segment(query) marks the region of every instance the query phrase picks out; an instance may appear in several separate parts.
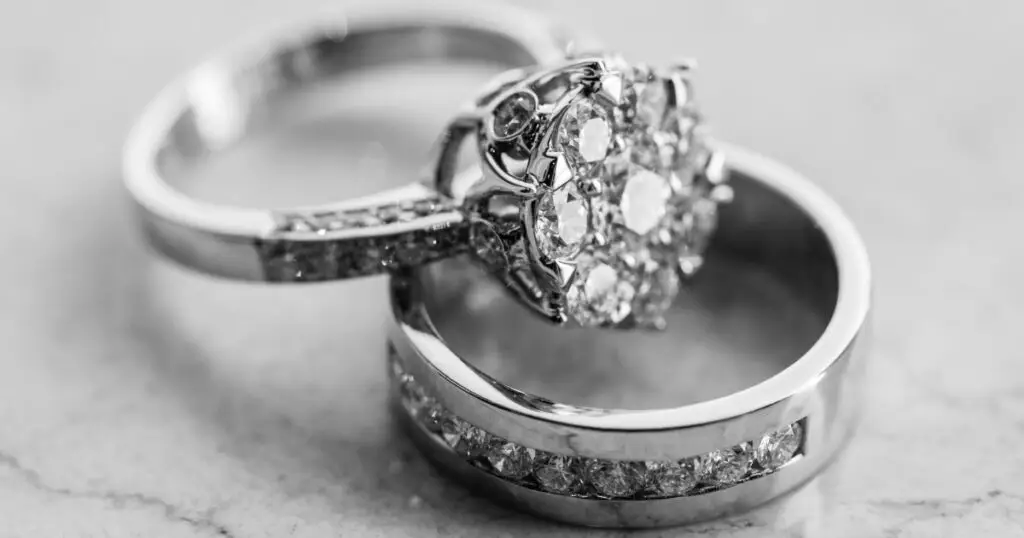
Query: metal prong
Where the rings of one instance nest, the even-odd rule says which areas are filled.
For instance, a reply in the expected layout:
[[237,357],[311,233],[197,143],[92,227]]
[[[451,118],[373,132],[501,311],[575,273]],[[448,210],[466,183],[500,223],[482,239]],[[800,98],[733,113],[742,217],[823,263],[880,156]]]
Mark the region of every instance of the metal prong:
[[604,190],[603,183],[600,178],[592,177],[580,180],[579,183],[580,190],[583,195],[588,198],[594,198],[600,196]]

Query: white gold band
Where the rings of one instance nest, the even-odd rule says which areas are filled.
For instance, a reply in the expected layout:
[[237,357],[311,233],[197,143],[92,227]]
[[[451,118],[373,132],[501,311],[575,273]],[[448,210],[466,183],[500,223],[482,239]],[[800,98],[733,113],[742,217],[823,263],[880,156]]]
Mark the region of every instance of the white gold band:
[[274,97],[320,81],[371,66],[413,61],[488,62],[508,68],[563,59],[568,41],[545,20],[514,8],[458,4],[354,14],[346,20],[292,27],[218,55],[171,84],[145,111],[127,141],[124,157],[124,180],[139,207],[148,240],[162,254],[193,269],[232,279],[275,281],[318,281],[380,272],[401,263],[404,257],[445,255],[446,246],[462,248],[462,218],[429,187],[415,184],[366,198],[313,207],[260,209],[223,206],[192,199],[173,187],[173,169],[234,144],[257,126]]

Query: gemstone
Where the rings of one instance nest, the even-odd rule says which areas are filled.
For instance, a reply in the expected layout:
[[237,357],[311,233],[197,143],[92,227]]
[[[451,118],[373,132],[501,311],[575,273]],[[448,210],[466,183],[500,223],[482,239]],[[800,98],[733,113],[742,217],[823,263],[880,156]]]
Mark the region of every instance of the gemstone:
[[663,79],[656,79],[642,85],[642,89],[639,94],[636,105],[636,117],[637,121],[646,126],[659,127],[665,117],[668,107],[668,93],[666,81]]
[[636,291],[632,283],[608,263],[600,261],[589,263],[587,259],[579,266],[581,270],[567,293],[568,308],[578,322],[584,325],[592,325],[613,324],[622,321],[629,313]]
[[533,471],[533,465],[536,455],[535,450],[509,442],[495,442],[487,450],[486,457],[491,466],[494,473],[505,478],[518,479],[525,477]]
[[654,269],[645,273],[643,279],[632,308],[634,315],[638,321],[653,321],[662,319],[664,315],[668,311],[679,292],[680,282],[674,265],[656,264]]
[[412,417],[420,417],[431,401],[422,388],[410,375],[403,375],[400,379],[400,397],[403,406]]
[[584,98],[571,103],[566,109],[559,126],[557,145],[573,164],[580,168],[588,164],[598,163],[606,157],[611,146],[611,137],[612,133],[610,117],[606,109],[589,98]]
[[518,92],[507,97],[494,109],[493,120],[493,131],[497,137],[503,139],[513,138],[523,133],[536,112],[537,106],[537,99],[532,93],[524,92]]
[[449,415],[441,422],[441,435],[444,440],[456,453],[465,458],[478,457],[487,443],[486,433],[482,430],[453,415]]
[[802,428],[799,423],[795,423],[765,435],[758,442],[755,453],[755,457],[759,465],[764,469],[770,471],[776,470],[792,459],[802,443]]
[[656,496],[665,497],[682,496],[695,487],[698,481],[698,476],[692,459],[672,462],[646,462],[646,483],[649,490],[653,492]]
[[751,443],[747,442],[733,447],[712,452],[704,457],[701,465],[705,466],[706,477],[708,481],[717,486],[721,486],[733,484],[742,480],[749,470],[753,461],[753,451]]
[[574,257],[579,251],[589,228],[589,203],[581,194],[575,182],[570,181],[560,188],[543,195],[538,205],[536,231],[537,245],[542,255],[551,260],[560,260]]
[[634,167],[627,179],[620,203],[623,221],[626,227],[638,234],[643,235],[656,227],[667,212],[667,203],[672,194],[670,184],[663,176],[642,167]]
[[608,498],[617,498],[630,497],[643,487],[644,479],[642,471],[637,464],[630,462],[624,462],[605,460],[590,460],[586,466],[586,475],[588,483],[597,495]]
[[536,467],[534,471],[534,475],[542,489],[549,492],[563,494],[571,494],[579,491],[583,483],[578,460],[570,456],[551,454],[543,454],[538,458]]
[[417,416],[427,430],[436,433],[441,433],[443,426],[451,415],[441,406],[439,402],[428,396],[426,399]]

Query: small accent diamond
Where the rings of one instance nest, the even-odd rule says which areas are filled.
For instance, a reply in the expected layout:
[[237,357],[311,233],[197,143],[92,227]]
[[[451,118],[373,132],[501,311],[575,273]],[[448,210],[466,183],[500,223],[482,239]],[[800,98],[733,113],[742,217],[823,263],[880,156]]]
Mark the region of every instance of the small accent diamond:
[[730,485],[743,479],[749,470],[753,461],[753,450],[750,442],[746,442],[739,445],[725,449],[714,451],[703,457],[701,464],[705,466],[707,479],[716,486]]
[[544,454],[538,458],[537,465],[534,474],[542,489],[553,493],[570,494],[578,492],[582,486],[583,480],[578,460],[570,456],[551,454]]
[[764,435],[756,447],[755,456],[758,463],[764,470],[774,471],[789,461],[798,450],[802,441],[802,428],[798,422]]
[[630,497],[643,487],[644,479],[642,471],[637,463],[605,460],[589,460],[586,466],[586,474],[589,484],[598,495],[607,498],[617,498]]
[[486,457],[495,473],[505,478],[520,479],[531,473],[536,453],[534,449],[526,448],[511,442],[495,442],[487,450]]
[[684,460],[676,462],[646,462],[646,478],[647,488],[657,496],[664,497],[682,496],[695,487],[699,479],[693,460]]
[[441,434],[447,444],[459,455],[466,458],[479,456],[487,443],[487,434],[482,430],[451,414],[441,423]]
[[503,139],[516,137],[526,129],[537,108],[537,99],[532,93],[520,92],[506,97],[494,110],[493,129],[496,136]]

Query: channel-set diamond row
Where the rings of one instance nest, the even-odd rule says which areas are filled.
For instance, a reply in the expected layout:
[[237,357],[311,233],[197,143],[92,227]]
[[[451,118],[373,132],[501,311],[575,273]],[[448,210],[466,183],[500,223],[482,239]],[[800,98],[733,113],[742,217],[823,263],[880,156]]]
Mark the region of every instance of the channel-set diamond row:
[[[417,265],[463,252],[469,248],[469,230],[464,223],[438,228],[387,234],[387,225],[413,222],[422,218],[453,211],[454,207],[449,200],[438,199],[410,201],[368,208],[313,214],[282,214],[278,231],[288,236],[258,240],[257,247],[267,281],[310,282],[371,275],[401,267]],[[333,231],[363,229],[382,226],[380,232],[372,237],[326,240],[323,236]]]
[[422,386],[393,358],[391,372],[402,406],[412,419],[441,440],[466,462],[497,477],[525,487],[549,493],[596,499],[653,499],[697,495],[726,488],[776,472],[799,456],[803,445],[803,427],[799,421],[763,435],[758,439],[678,461],[623,461],[586,458],[549,453],[523,446],[487,432],[454,415],[426,392]]

